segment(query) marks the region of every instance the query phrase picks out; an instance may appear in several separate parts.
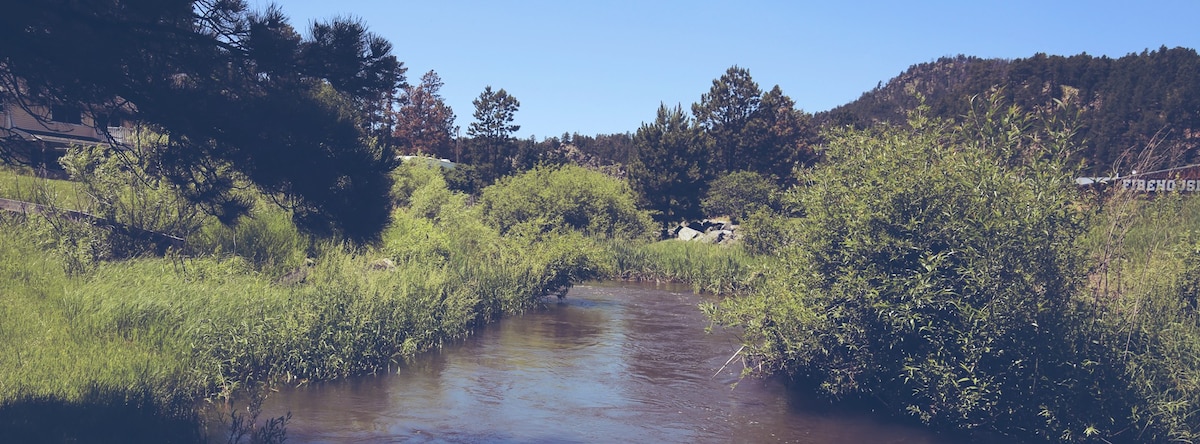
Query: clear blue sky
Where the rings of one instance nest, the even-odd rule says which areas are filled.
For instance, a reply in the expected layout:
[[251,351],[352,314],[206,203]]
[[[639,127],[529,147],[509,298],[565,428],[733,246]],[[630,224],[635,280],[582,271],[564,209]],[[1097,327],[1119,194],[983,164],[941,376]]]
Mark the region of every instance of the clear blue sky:
[[[277,1],[302,33],[313,20],[344,16],[360,17],[372,31],[390,40],[414,84],[426,71],[435,70],[445,83],[441,93],[457,115],[463,134],[473,119],[473,100],[489,85],[506,90],[522,103],[514,121],[522,127],[516,136],[544,138],[568,132],[586,134],[633,132],[644,122],[652,121],[659,104],[691,106],[730,65],[745,67],[763,91],[777,85],[805,111],[818,112],[844,104],[917,63],[960,54],[990,58],[1024,58],[1039,52],[1055,55],[1089,54],[1116,57],[1162,46],[1200,48],[1200,0],[1084,1],[1025,0],[877,1],[706,1],[604,0],[515,1],[283,0]],[[261,9],[268,1],[249,0],[252,7]]]

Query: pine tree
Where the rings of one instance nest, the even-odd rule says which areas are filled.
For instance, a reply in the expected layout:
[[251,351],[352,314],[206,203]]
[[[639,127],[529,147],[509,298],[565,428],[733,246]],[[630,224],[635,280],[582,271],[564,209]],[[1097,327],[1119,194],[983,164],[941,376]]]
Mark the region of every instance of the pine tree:
[[[236,191],[240,181],[248,181],[292,208],[301,226],[316,232],[337,233],[364,241],[377,235],[389,219],[392,158],[391,148],[374,143],[373,129],[388,96],[404,81],[404,67],[391,53],[391,43],[369,32],[360,21],[340,19],[312,24],[307,40],[300,37],[278,7],[251,14],[243,1],[190,0],[81,2],[66,0],[41,0],[34,2],[9,2],[0,18],[0,101],[76,107],[100,116],[122,112],[170,137],[164,148],[155,153],[156,172],[178,185],[189,199],[228,222],[247,212],[251,202]],[[0,140],[0,152],[14,140]]]
[[517,154],[517,144],[512,134],[520,129],[520,125],[512,124],[520,105],[519,101],[502,89],[495,91],[488,85],[476,100],[472,101],[475,107],[474,120],[468,127],[468,134],[471,138],[469,149],[470,154],[468,162],[475,167],[482,185],[486,185],[512,172],[514,159]]
[[810,116],[794,108],[795,104],[777,85],[764,95],[750,76],[748,70],[734,66],[713,82],[713,86],[692,108],[697,123],[711,144],[713,151],[710,176],[717,176],[736,171],[751,171],[766,175],[780,183],[790,179],[793,168],[798,162],[811,160],[811,145],[816,138],[815,132],[809,124]]
[[660,104],[655,122],[642,125],[634,136],[635,155],[629,167],[628,175],[632,187],[642,198],[648,208],[656,212],[654,218],[662,224],[700,217],[700,200],[706,190],[706,184],[711,178],[708,162],[705,140],[700,130],[684,112],[680,105],[670,109]]

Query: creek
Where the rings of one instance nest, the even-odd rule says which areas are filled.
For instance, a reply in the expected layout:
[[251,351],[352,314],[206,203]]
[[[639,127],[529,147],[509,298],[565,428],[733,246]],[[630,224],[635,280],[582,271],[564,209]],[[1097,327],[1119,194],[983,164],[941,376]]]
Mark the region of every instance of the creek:
[[293,413],[287,429],[289,443],[352,442],[510,442],[531,443],[654,442],[941,443],[949,440],[916,426],[866,412],[836,407],[790,388],[780,379],[740,378],[741,360],[724,365],[740,346],[735,334],[716,328],[707,334],[708,321],[697,306],[711,297],[693,294],[687,286],[608,282],[575,286],[561,302],[549,298],[545,307],[487,325],[467,339],[415,357],[390,373],[282,389],[268,398],[263,407],[264,418]]

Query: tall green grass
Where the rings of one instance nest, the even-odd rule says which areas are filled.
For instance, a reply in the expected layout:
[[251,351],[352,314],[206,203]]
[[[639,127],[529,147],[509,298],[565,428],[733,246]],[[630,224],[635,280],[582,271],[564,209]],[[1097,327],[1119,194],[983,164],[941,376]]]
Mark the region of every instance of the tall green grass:
[[729,294],[749,291],[762,279],[764,267],[770,266],[771,258],[749,254],[739,245],[720,245],[672,240],[667,240],[648,244],[613,242],[606,244],[611,252],[612,269],[616,277],[634,280],[664,280],[690,283],[695,291],[719,294]]
[[285,212],[264,208],[232,228],[208,222],[189,242],[189,251],[160,257],[141,256],[120,260],[99,260],[84,268],[75,268],[50,238],[74,233],[55,232],[37,217],[0,217],[0,339],[0,436],[23,427],[49,403],[58,411],[104,411],[104,406],[135,410],[169,422],[198,417],[195,407],[198,399],[233,399],[253,387],[283,383],[296,384],[392,370],[405,357],[469,336],[476,326],[504,314],[519,312],[541,302],[541,297],[579,280],[600,276],[606,264],[591,259],[603,251],[597,243],[578,234],[554,233],[534,238],[502,237],[496,229],[483,225],[464,197],[447,191],[443,182],[432,180],[414,188],[410,206],[394,211],[392,224],[377,245],[355,246],[332,240],[316,241],[296,231]]
[[1129,415],[1136,428],[1125,433],[1140,440],[1193,442],[1200,439],[1200,314],[1196,299],[1200,292],[1200,199],[1182,194],[1168,194],[1149,199],[1139,196],[1118,194],[1108,200],[1094,218],[1092,228],[1083,241],[1095,260],[1089,281],[1090,296],[1082,298],[1084,309],[1099,327],[1093,340],[1110,350],[1122,375],[1137,398],[1136,407]]
[[24,201],[47,205],[54,205],[64,208],[86,211],[92,210],[87,196],[75,183],[65,180],[36,177],[31,169],[6,166],[0,166],[0,198],[4,198]]

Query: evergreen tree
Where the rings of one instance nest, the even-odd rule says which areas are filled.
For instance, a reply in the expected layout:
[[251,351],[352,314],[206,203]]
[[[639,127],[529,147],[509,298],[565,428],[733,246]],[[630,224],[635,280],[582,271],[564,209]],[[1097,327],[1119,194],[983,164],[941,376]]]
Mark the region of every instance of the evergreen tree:
[[788,180],[794,167],[798,162],[811,160],[811,147],[817,137],[809,124],[809,115],[795,109],[795,104],[777,85],[764,95],[750,76],[748,70],[735,66],[728,69],[724,75],[713,81],[713,86],[692,108],[697,124],[709,139],[713,149],[712,175],[719,175],[736,171],[752,171],[767,175],[780,182]]
[[521,128],[512,123],[520,105],[519,101],[502,89],[495,91],[488,85],[476,100],[472,101],[475,107],[474,120],[468,127],[468,136],[471,137],[468,162],[474,166],[480,182],[484,185],[489,184],[513,171],[513,163],[517,153],[517,144],[512,134]]
[[[383,103],[404,80],[404,67],[391,53],[391,43],[367,31],[361,22],[343,19],[312,24],[308,39],[302,39],[277,7],[251,14],[242,0],[99,1],[40,0],[35,2],[9,2],[0,16],[0,102],[76,107],[97,116],[124,113],[170,136],[162,149],[154,153],[155,172],[177,184],[189,199],[229,222],[247,211],[250,203],[234,192],[241,180],[247,180],[294,209],[299,224],[315,232],[340,233],[355,240],[375,237],[388,221],[393,157],[390,147],[377,145],[371,132]],[[15,138],[0,134],[0,152],[12,145]]]
[[761,91],[746,69],[733,66],[723,75],[714,81],[709,92],[702,95],[700,102],[692,105],[692,112],[698,125],[711,140],[714,148],[712,166],[717,173],[721,173],[747,169],[745,164],[751,160],[747,157],[757,150],[753,146],[761,143],[765,130],[759,122],[752,122],[758,113],[761,101]]
[[700,130],[678,105],[672,109],[660,104],[655,122],[641,125],[634,137],[635,154],[629,166],[628,176],[632,187],[642,198],[648,207],[655,212],[654,218],[662,224],[700,217],[700,198],[704,195],[706,184],[711,177],[705,154],[705,140]]
[[814,148],[819,142],[818,134],[812,123],[812,116],[796,108],[794,101],[783,93],[780,87],[776,85],[762,97],[757,117],[765,122],[766,132],[765,140],[756,145],[758,151],[752,154],[748,170],[757,172],[773,178],[778,182],[786,182],[791,181],[793,170],[796,166],[813,162],[816,157]]

